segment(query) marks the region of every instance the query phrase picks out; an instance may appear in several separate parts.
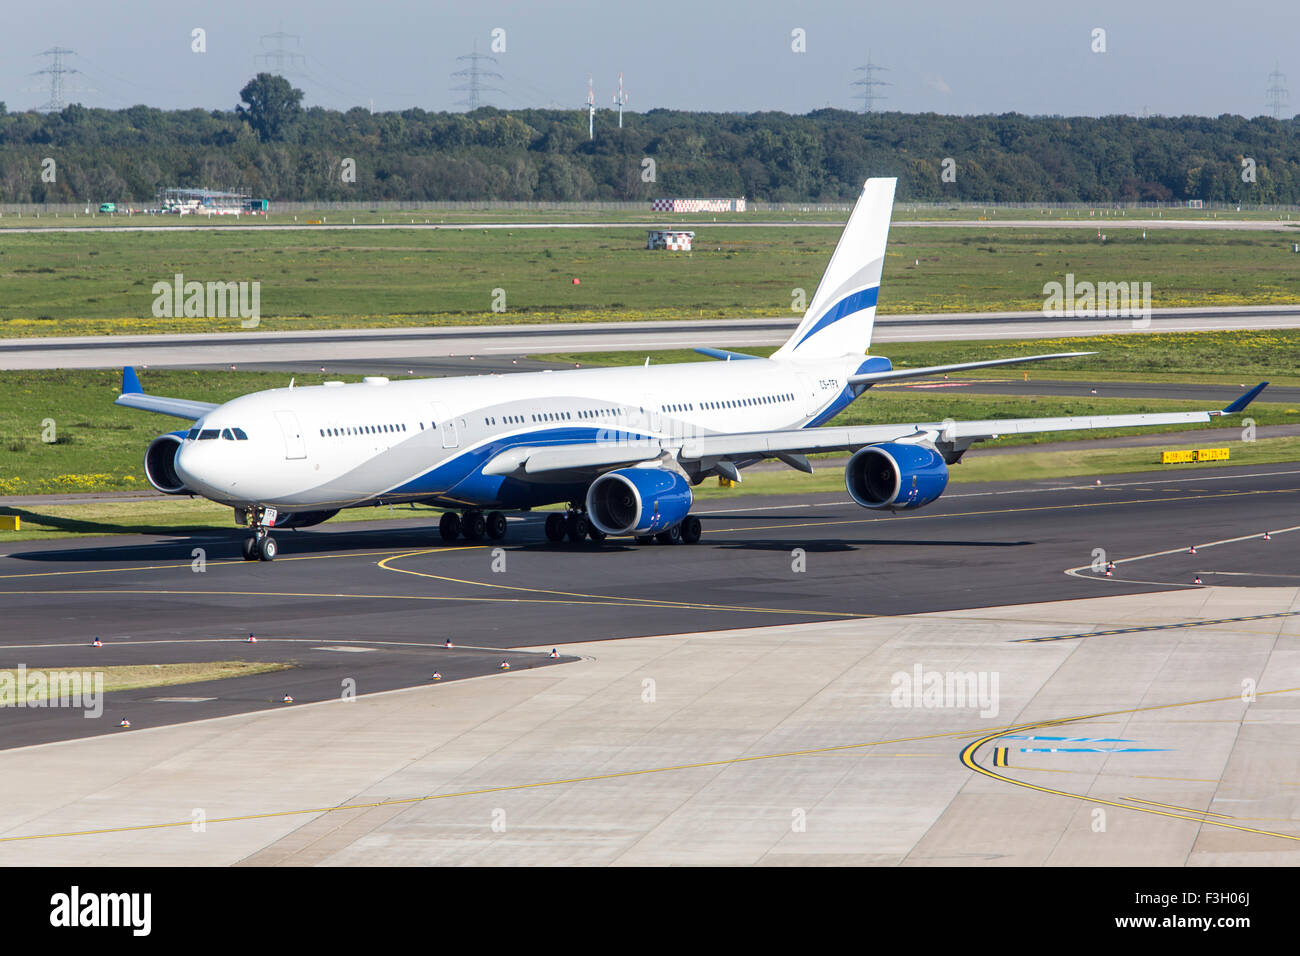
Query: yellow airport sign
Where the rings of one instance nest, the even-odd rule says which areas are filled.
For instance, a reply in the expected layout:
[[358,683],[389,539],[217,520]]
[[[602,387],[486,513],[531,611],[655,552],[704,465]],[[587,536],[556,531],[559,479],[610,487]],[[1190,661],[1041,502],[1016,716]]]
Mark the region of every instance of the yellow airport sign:
[[0,530],[16,531],[20,530],[20,516],[16,515],[0,515]]
[[1161,464],[1182,463],[1228,460],[1230,456],[1229,448],[1210,448],[1202,449],[1168,451],[1162,452]]

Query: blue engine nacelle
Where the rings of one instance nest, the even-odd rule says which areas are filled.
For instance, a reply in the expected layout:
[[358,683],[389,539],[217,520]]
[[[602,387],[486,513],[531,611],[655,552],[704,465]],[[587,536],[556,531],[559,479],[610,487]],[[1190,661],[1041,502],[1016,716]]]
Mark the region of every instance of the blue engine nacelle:
[[688,481],[678,473],[656,468],[627,468],[604,474],[591,484],[586,495],[587,516],[589,521],[607,535],[650,535],[662,532],[678,524],[687,516],[693,503],[693,496]]
[[914,510],[937,500],[945,489],[948,481],[948,467],[939,452],[929,446],[892,443],[883,443],[862,448],[851,457],[844,471],[848,493],[858,505],[871,509]]

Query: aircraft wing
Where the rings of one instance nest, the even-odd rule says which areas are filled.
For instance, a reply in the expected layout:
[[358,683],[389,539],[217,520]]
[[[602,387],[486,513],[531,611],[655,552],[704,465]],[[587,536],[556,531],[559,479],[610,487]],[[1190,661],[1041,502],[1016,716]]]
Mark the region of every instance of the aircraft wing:
[[151,395],[144,393],[136,374],[131,366],[123,369],[122,391],[114,403],[131,408],[159,413],[194,421],[217,407],[217,404]]
[[789,456],[836,451],[855,451],[866,446],[885,442],[944,443],[964,451],[971,443],[1012,434],[1207,423],[1220,416],[1235,414],[1246,408],[1268,385],[1261,383],[1221,410],[1160,413],[908,423],[796,429],[677,438],[512,448],[494,458],[484,469],[485,473],[535,475],[561,471],[595,473],[658,459],[668,453],[682,463]]

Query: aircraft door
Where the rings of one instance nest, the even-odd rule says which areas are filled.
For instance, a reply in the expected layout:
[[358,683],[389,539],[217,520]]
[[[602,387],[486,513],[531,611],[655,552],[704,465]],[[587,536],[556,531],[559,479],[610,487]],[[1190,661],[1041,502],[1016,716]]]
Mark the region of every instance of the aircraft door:
[[279,410],[274,413],[285,441],[285,460],[303,459],[307,457],[304,437],[295,413],[287,410]]
[[459,446],[460,430],[456,419],[452,418],[446,405],[435,401],[432,405],[432,411],[436,425],[440,431],[443,448],[455,448]]

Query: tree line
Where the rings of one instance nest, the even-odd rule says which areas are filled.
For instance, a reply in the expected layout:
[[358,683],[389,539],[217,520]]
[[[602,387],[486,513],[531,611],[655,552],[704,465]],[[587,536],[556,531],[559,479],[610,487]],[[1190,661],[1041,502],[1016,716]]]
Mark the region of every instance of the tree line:
[[1297,121],[1259,117],[1089,117],[857,113],[827,108],[799,116],[776,112],[717,113],[665,110],[626,114],[620,130],[611,111],[597,112],[596,138],[588,140],[584,111],[478,109],[469,113],[303,109],[302,94],[281,77],[261,74],[240,90],[241,104],[230,110],[162,110],[142,105],[114,111],[73,104],[56,113],[8,112],[0,102],[0,202],[149,202],[161,185],[250,190],[256,197],[282,201],[633,200],[677,196],[724,196],[776,202],[851,200],[867,175],[897,175],[900,199],[923,201],[1119,202],[1192,199],[1279,204],[1300,203],[1300,152]]

